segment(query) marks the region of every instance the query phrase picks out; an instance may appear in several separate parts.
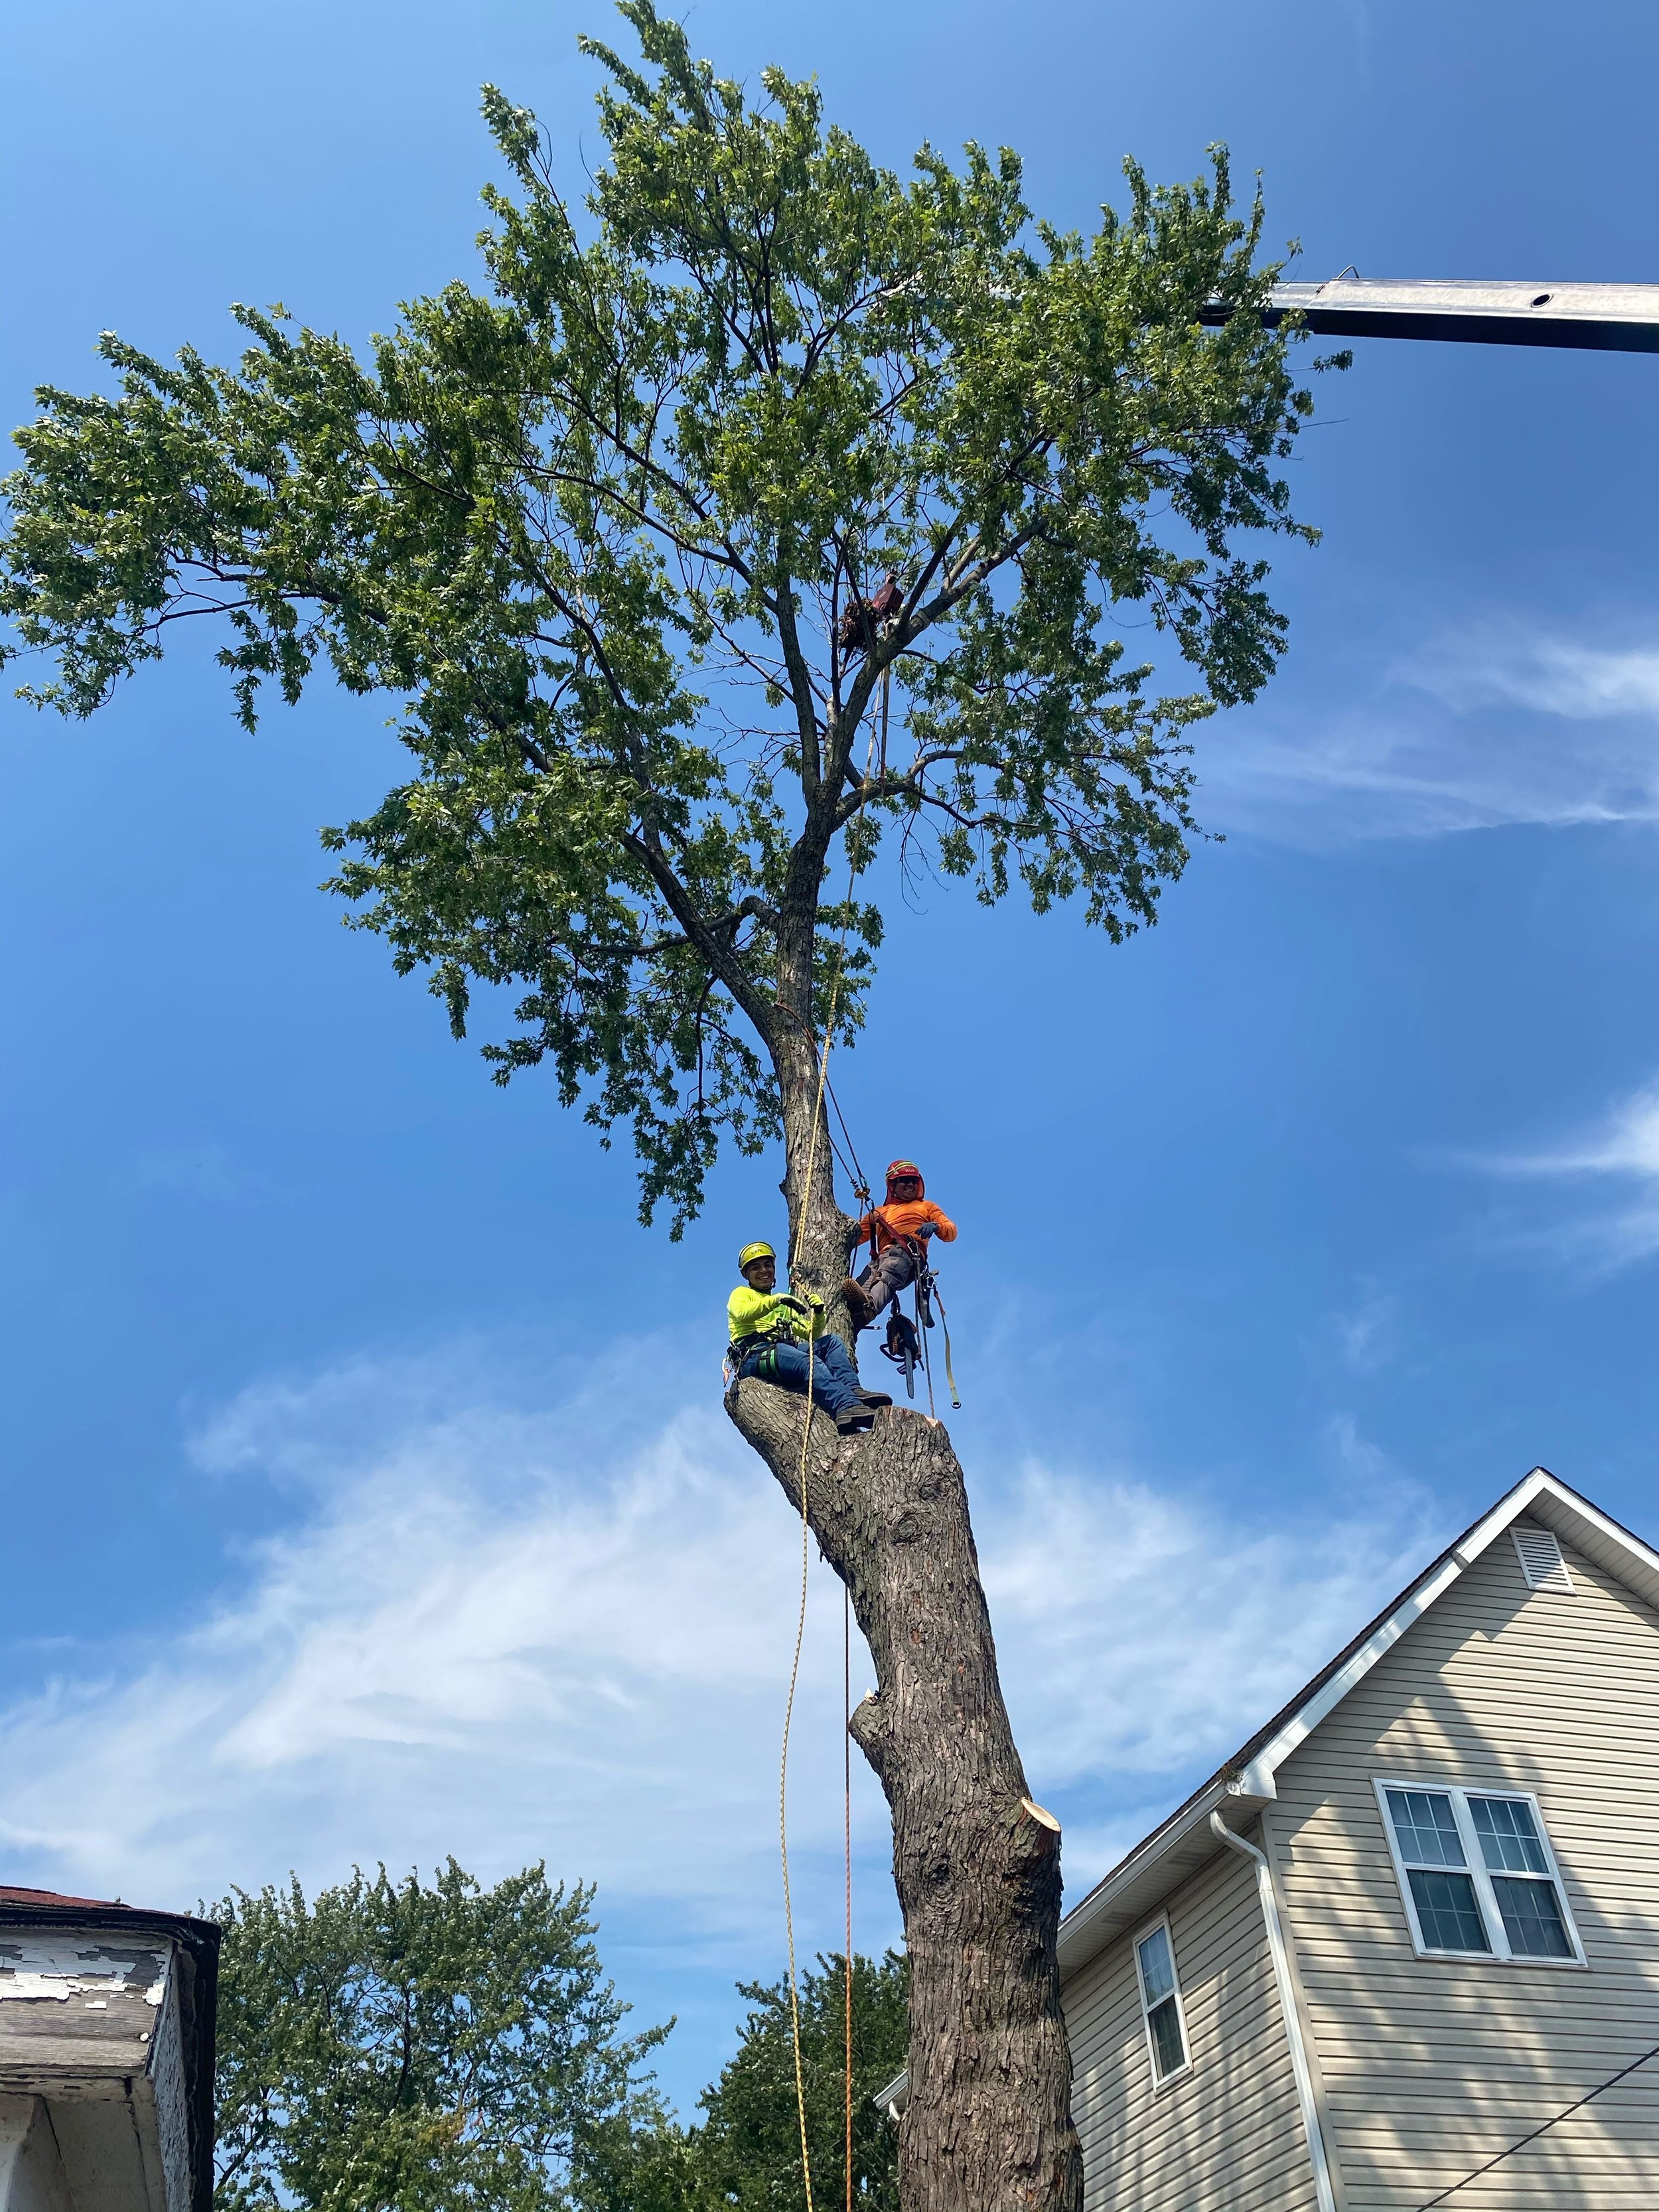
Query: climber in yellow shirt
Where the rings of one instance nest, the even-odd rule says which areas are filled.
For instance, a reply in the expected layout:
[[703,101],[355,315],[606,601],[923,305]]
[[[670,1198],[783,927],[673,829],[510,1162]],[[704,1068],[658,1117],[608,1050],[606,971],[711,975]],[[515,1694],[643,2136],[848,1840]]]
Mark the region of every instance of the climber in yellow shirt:
[[760,1241],[744,1247],[738,1258],[744,1281],[728,1298],[729,1356],[735,1379],[752,1376],[787,1389],[805,1393],[810,1374],[812,1400],[832,1417],[842,1433],[860,1433],[872,1426],[876,1408],[892,1403],[886,1394],[863,1390],[842,1340],[828,1329],[823,1301],[816,1292],[801,1296],[776,1290],[776,1255],[771,1245]]

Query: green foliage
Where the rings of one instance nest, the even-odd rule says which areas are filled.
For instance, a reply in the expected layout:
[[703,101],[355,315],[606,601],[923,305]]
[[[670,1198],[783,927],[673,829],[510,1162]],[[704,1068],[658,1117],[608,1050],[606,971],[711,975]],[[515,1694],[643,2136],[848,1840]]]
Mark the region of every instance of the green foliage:
[[[1086,237],[1032,221],[1015,155],[969,146],[959,168],[925,145],[902,179],[822,118],[817,87],[766,70],[757,101],[717,76],[648,0],[621,0],[642,65],[585,41],[610,74],[600,114],[608,153],[580,222],[556,191],[535,118],[487,88],[483,110],[515,187],[490,192],[483,291],[457,283],[408,306],[368,359],[271,311],[236,310],[251,341],[234,368],[185,349],[170,367],[106,335],[115,398],[42,391],[0,556],[0,605],[58,672],[28,696],[85,715],[186,619],[218,617],[241,720],[252,728],[262,684],[295,701],[320,658],[348,690],[393,702],[415,773],[366,818],[325,834],[357,924],[384,934],[399,972],[423,972],[461,1035],[479,985],[520,993],[507,1033],[483,1047],[499,1080],[544,1060],[600,1131],[629,1122],[642,1165],[642,1216],[665,1199],[679,1233],[723,1134],[752,1154],[776,1131],[786,1048],[825,1021],[825,939],[847,931],[840,1029],[855,1031],[882,925],[874,904],[822,902],[838,839],[867,867],[889,832],[904,865],[938,866],[994,902],[1018,881],[1038,910],[1073,896],[1113,938],[1151,921],[1192,835],[1190,727],[1266,682],[1285,637],[1252,538],[1299,535],[1277,466],[1310,404],[1256,313],[1276,268],[1256,265],[1262,210],[1234,211],[1224,152],[1195,185],[1155,187],[1130,163],[1127,205]],[[1116,606],[1164,635],[1191,671],[1188,690],[1163,697],[1108,630]],[[890,572],[900,600],[879,627],[868,605]]]
[[[787,1984],[774,1985],[738,1985],[752,2006],[738,2051],[700,2101],[705,2120],[690,2130],[662,2126],[613,2134],[609,2157],[590,2170],[589,2212],[805,2212]],[[854,1966],[854,2184],[855,2202],[866,2212],[897,2212],[896,2130],[872,2103],[873,2094],[904,2067],[907,2050],[908,1970],[904,1959],[890,1952],[879,1962],[855,1954]],[[826,2212],[845,2202],[844,1965],[837,1956],[800,1977],[802,2074],[815,2203]]]
[[[696,2159],[705,2203],[741,2208],[741,2212],[805,2212],[787,1986],[739,1985],[752,2006],[738,2051],[701,2100],[706,2118],[696,2135]],[[879,1962],[855,1954],[853,1974],[853,2041],[854,2179],[855,2201],[871,2212],[897,2212],[896,2131],[872,2100],[905,2065],[908,2044],[908,1968],[903,1958],[890,1951]],[[845,2202],[845,1962],[839,1955],[800,1976],[800,2049],[815,2201],[826,2208]]]
[[662,2116],[638,2069],[667,2029],[618,2038],[624,2007],[604,1979],[592,1942],[591,1889],[550,1887],[538,1866],[484,1890],[450,1859],[432,1886],[361,1875],[307,1901],[297,1881],[252,1895],[239,1891],[211,1911],[224,1929],[218,2035],[218,2212],[550,2212],[583,2201],[581,2175],[618,2130],[657,2130]]

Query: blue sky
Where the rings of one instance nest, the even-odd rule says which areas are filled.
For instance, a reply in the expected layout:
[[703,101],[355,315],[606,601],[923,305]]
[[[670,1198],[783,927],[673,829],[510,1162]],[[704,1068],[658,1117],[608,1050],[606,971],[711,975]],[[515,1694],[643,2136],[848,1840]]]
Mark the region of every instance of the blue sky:
[[[866,1161],[913,1152],[963,1231],[945,1276],[966,1405],[951,1428],[973,1485],[1009,1692],[1035,1790],[1063,1817],[1074,1895],[1480,1508],[1540,1461],[1651,1538],[1659,1239],[1659,622],[1654,616],[1656,360],[1370,343],[1322,400],[1292,466],[1298,509],[1327,535],[1279,564],[1292,650],[1265,697],[1200,734],[1202,845],[1158,929],[1115,951],[1072,917],[986,916],[946,886],[894,918],[869,1037],[836,1079]],[[177,1905],[275,1877],[458,1857],[487,1876],[535,1857],[599,1884],[606,1961],[645,2016],[681,2015],[663,2077],[688,2098],[731,2047],[736,1977],[775,1973],[783,1949],[772,1826],[795,1548],[787,1514],[719,1414],[716,1354],[734,1246],[780,1226],[770,1165],[724,1169],[683,1245],[635,1226],[631,1173],[531,1079],[502,1093],[374,941],[343,933],[315,833],[373,800],[398,769],[380,714],[321,690],[242,735],[201,642],[73,728],[3,707],[5,1541],[0,1554],[0,1877]],[[1085,224],[1132,150],[1157,178],[1193,175],[1215,138],[1266,180],[1271,239],[1301,238],[1297,273],[1654,279],[1656,19],[1637,6],[1172,4],[778,8],[702,0],[691,34],[726,71],[817,70],[831,113],[899,165],[922,138],[1015,144],[1042,213]],[[11,422],[37,381],[96,382],[95,333],[228,353],[230,300],[273,301],[359,340],[410,295],[474,269],[485,78],[541,112],[579,189],[597,79],[573,41],[606,15],[500,1],[131,9],[64,0],[11,31],[0,369]],[[795,1795],[803,1936],[828,1945],[838,1931],[840,1606],[815,1586]],[[856,1776],[860,1942],[892,1935],[879,1797]]]

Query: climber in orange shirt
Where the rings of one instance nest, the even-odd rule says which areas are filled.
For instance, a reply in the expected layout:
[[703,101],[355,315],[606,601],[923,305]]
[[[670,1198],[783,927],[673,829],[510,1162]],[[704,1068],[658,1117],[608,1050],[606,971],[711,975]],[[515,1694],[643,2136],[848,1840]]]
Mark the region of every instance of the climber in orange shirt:
[[927,1196],[921,1170],[912,1161],[897,1158],[886,1170],[886,1197],[884,1205],[866,1215],[858,1224],[859,1237],[872,1241],[873,1256],[857,1278],[848,1279],[843,1291],[855,1331],[869,1326],[875,1316],[916,1278],[918,1258],[925,1240],[936,1237],[946,1243],[956,1241],[957,1225]]

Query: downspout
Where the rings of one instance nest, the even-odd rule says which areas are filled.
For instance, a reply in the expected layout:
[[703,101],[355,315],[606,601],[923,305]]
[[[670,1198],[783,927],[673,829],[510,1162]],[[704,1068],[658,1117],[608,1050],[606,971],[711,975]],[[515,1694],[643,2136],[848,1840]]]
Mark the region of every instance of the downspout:
[[1226,1825],[1218,1810],[1210,1814],[1210,1829],[1222,1844],[1253,1863],[1277,1990],[1283,2015],[1300,2110],[1310,2158],[1319,2212],[1336,2212],[1336,2203],[1323,2131],[1315,2098],[1311,2074],[1291,1978],[1284,1933],[1269,1865],[1265,1854]]

